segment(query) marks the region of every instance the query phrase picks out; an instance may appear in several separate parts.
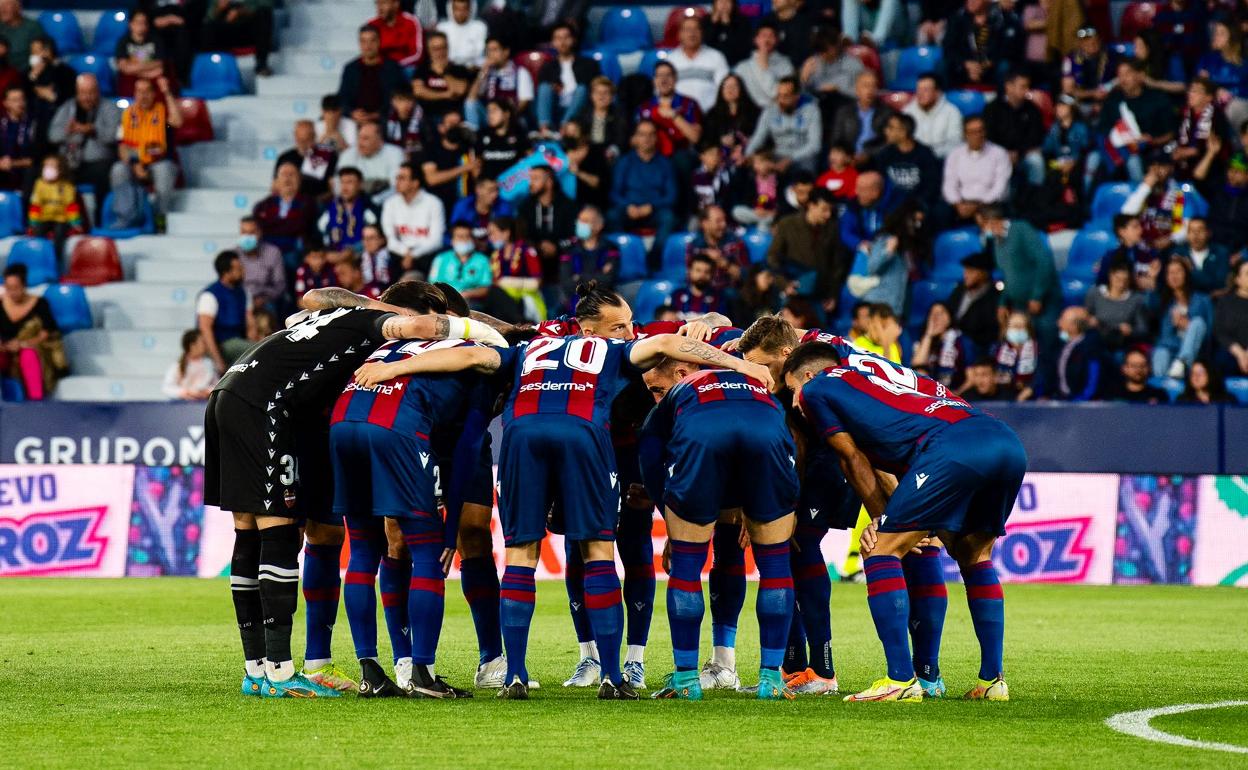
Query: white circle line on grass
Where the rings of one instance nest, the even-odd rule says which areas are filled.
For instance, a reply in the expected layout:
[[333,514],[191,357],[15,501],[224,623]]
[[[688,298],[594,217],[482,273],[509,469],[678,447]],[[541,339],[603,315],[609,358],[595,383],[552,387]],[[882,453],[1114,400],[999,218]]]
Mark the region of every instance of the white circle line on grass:
[[1196,740],[1158,730],[1150,725],[1151,720],[1158,717],[1203,710],[1242,706],[1248,706],[1248,701],[1239,700],[1199,704],[1184,704],[1120,713],[1112,716],[1105,721],[1106,725],[1116,731],[1129,735],[1151,741],[1186,747],[1235,753],[1248,754],[1248,747],[1231,744]]

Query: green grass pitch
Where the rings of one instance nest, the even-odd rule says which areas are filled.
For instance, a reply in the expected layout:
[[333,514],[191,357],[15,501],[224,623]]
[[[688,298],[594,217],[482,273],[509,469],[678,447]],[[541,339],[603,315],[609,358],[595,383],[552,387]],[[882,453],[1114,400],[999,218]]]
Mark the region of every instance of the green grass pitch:
[[[918,704],[847,704],[830,699],[760,704],[741,694],[712,692],[703,703],[597,703],[592,691],[559,687],[576,662],[576,647],[560,582],[540,583],[528,665],[543,686],[529,703],[498,702],[489,691],[467,701],[269,701],[239,696],[241,664],[227,584],[222,580],[144,579],[114,580],[8,579],[0,585],[0,766],[23,767],[446,767],[729,767],[750,768],[890,765],[1004,767],[1248,767],[1248,756],[1158,744],[1112,732],[1103,721],[1118,712],[1175,704],[1244,699],[1248,653],[1248,593],[1232,588],[1007,586],[1007,676],[1013,700],[1005,705],[951,700]],[[882,656],[865,604],[863,587],[836,585],[833,592],[834,647],[843,689],[864,687],[883,672]],[[966,691],[977,671],[978,654],[960,586],[951,586],[942,667],[952,695]],[[469,684],[476,659],[475,635],[457,584],[451,584],[438,670],[456,684]],[[1159,718],[1154,727],[1194,739],[1248,745],[1248,707]],[[647,664],[652,688],[671,665],[661,583]],[[739,632],[739,668],[752,683],[758,644],[750,594]],[[340,615],[334,647],[339,660],[355,671],[346,618]],[[302,613],[296,619],[296,650],[302,647]]]

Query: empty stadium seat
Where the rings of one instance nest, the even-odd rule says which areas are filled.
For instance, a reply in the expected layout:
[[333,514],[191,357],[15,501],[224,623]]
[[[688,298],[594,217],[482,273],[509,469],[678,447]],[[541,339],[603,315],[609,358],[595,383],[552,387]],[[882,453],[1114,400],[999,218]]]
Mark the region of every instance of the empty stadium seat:
[[1091,284],[1087,281],[1076,279],[1063,279],[1061,283],[1064,306],[1084,306],[1088,290]]
[[857,58],[867,68],[872,70],[878,74],[882,71],[881,61],[878,52],[870,46],[861,44],[850,45],[846,50],[846,53]]
[[[154,212],[147,197],[143,195],[144,219],[143,224],[136,228],[112,229],[102,226],[94,228],[93,234],[99,236],[116,240],[123,240],[155,232],[154,219]],[[111,191],[104,199],[101,210],[109,213],[112,209],[112,202],[113,194]]]
[[48,37],[53,40],[60,55],[75,53],[85,50],[85,40],[76,15],[71,12],[45,11],[39,15],[38,22]]
[[606,238],[615,244],[620,251],[621,256],[619,277],[620,281],[630,281],[645,278],[647,274],[647,257],[644,242],[637,236],[623,233],[607,235]]
[[235,57],[227,53],[216,52],[196,54],[192,66],[189,87],[183,89],[183,96],[211,100],[243,93],[242,77]]
[[6,265],[24,264],[28,268],[27,283],[32,286],[47,283],[55,283],[59,277],[59,271],[55,249],[51,241],[43,238],[30,237],[18,239],[11,248]]
[[751,263],[759,263],[765,261],[768,250],[772,241],[772,236],[770,232],[755,230],[750,230],[743,236],[749,253]]
[[653,76],[655,68],[658,62],[662,60],[666,60],[670,52],[668,48],[646,50],[638,67],[637,73],[649,77]]
[[622,78],[623,74],[617,53],[609,49],[591,49],[583,53],[584,55],[598,62],[602,74],[607,77],[614,83],[618,84]]
[[1116,56],[1118,60],[1134,58],[1134,41],[1120,42],[1111,43],[1108,48],[1112,56]]
[[1091,211],[1092,220],[1108,227],[1112,221],[1113,217],[1118,214],[1133,190],[1135,186],[1127,182],[1113,182],[1099,185],[1094,193]]
[[946,301],[957,284],[957,281],[946,281],[930,280],[926,281],[916,281],[911,284],[911,290],[910,311],[907,326],[911,331],[922,330],[926,322],[926,316],[932,304],[937,301]]
[[47,301],[61,331],[65,333],[94,327],[91,310],[85,291],[82,286],[70,284],[48,286],[43,296]]
[[102,13],[94,29],[91,51],[99,55],[110,56],[114,55],[117,44],[128,32],[128,12],[124,10],[111,10]]
[[667,303],[677,284],[668,280],[645,281],[640,288],[634,303],[634,315],[636,320],[642,323],[646,323],[654,320],[655,312]]
[[1150,2],[1130,2],[1123,13],[1120,23],[1119,38],[1126,40],[1131,40],[1140,32],[1147,29],[1151,26],[1157,10],[1157,4]]
[[19,192],[13,191],[0,191],[0,237],[16,234],[24,231],[23,224],[24,214],[23,203]]
[[600,32],[599,47],[628,52],[650,48],[652,44],[650,24],[645,14],[640,7],[633,8],[625,7],[614,7],[608,10],[600,24]]
[[958,108],[963,117],[968,117],[981,114],[986,106],[986,98],[984,92],[969,90],[955,90],[946,93],[946,98]]
[[919,76],[925,73],[940,70],[943,58],[941,48],[932,46],[917,46],[902,49],[898,61],[896,75],[888,85],[890,90],[913,91]]
[[1116,247],[1117,242],[1113,234],[1105,230],[1097,228],[1085,228],[1077,234],[1071,246],[1067,262],[1067,271],[1072,273],[1082,270],[1096,269],[1104,255]]
[[18,380],[8,377],[0,377],[0,397],[4,402],[19,403],[26,401],[24,388]]
[[1054,119],[1054,105],[1052,97],[1048,92],[1040,90],[1029,90],[1026,95],[1027,99],[1037,106],[1042,116],[1046,128],[1050,126]]
[[210,115],[205,102],[201,99],[183,97],[178,100],[183,122],[175,131],[175,138],[177,146],[184,146],[201,142],[214,141],[215,135]]
[[91,286],[122,280],[124,276],[122,267],[115,243],[110,238],[93,236],[78,240],[75,244],[70,257],[70,265],[65,280],[80,285]]
[[659,278],[678,281],[684,280],[686,273],[686,254],[688,245],[694,238],[693,233],[683,232],[677,232],[669,236],[664,245]]
[[528,70],[535,84],[537,83],[540,69],[547,62],[554,58],[552,54],[538,50],[524,51],[514,57],[514,62],[519,66],[523,67]]
[[670,11],[665,23],[663,35],[659,45],[663,47],[672,48],[679,46],[679,27],[685,18],[694,18],[701,19],[709,14],[704,7],[692,6],[679,6]]
[[1228,391],[1237,401],[1240,405],[1248,405],[1248,377],[1234,377],[1227,379],[1225,383]]
[[1150,377],[1148,381],[1149,385],[1165,391],[1170,401],[1173,402],[1181,395],[1185,388],[1184,381],[1175,378],[1163,377]]
[[89,73],[95,75],[99,83],[101,94],[107,96],[116,94],[115,78],[108,55],[99,54],[75,54],[65,57],[65,63],[80,74]]
[[983,250],[979,230],[972,228],[965,228],[941,233],[936,239],[933,248],[934,263],[932,276],[933,280],[960,280],[962,276],[961,259]]

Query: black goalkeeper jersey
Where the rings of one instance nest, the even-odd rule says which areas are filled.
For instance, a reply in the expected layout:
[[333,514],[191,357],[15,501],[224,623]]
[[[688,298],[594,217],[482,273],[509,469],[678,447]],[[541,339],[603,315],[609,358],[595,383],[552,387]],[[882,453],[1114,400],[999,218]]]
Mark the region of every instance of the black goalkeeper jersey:
[[214,390],[226,391],[256,407],[270,412],[276,409],[302,413],[322,413],[330,409],[353,373],[384,340],[382,325],[394,313],[360,308],[339,308],[317,311],[290,328],[274,333],[256,345],[226,371]]

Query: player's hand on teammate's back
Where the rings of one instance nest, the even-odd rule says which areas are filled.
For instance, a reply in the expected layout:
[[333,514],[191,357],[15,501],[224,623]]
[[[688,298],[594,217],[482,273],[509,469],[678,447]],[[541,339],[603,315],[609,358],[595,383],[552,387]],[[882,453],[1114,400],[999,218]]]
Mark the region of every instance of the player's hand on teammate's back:
[[745,362],[749,365],[745,369],[744,373],[748,376],[760,381],[770,392],[776,392],[776,385],[772,377],[770,370],[767,366],[750,362]]
[[455,552],[455,548],[445,548],[442,553],[439,560],[444,576],[448,576],[452,565]]
[[740,337],[726,341],[718,347],[722,351],[731,354],[736,352],[739,348],[740,344]]
[[678,335],[693,339],[702,342],[706,342],[712,337],[713,331],[711,326],[702,321],[693,320],[687,322],[676,331]]
[[373,387],[396,377],[395,368],[392,364],[382,363],[365,363],[355,371],[355,380],[358,385],[365,388]]
[[631,483],[626,492],[625,503],[628,507],[640,510],[652,510],[655,506],[653,501],[649,498],[644,486],[638,483]]

